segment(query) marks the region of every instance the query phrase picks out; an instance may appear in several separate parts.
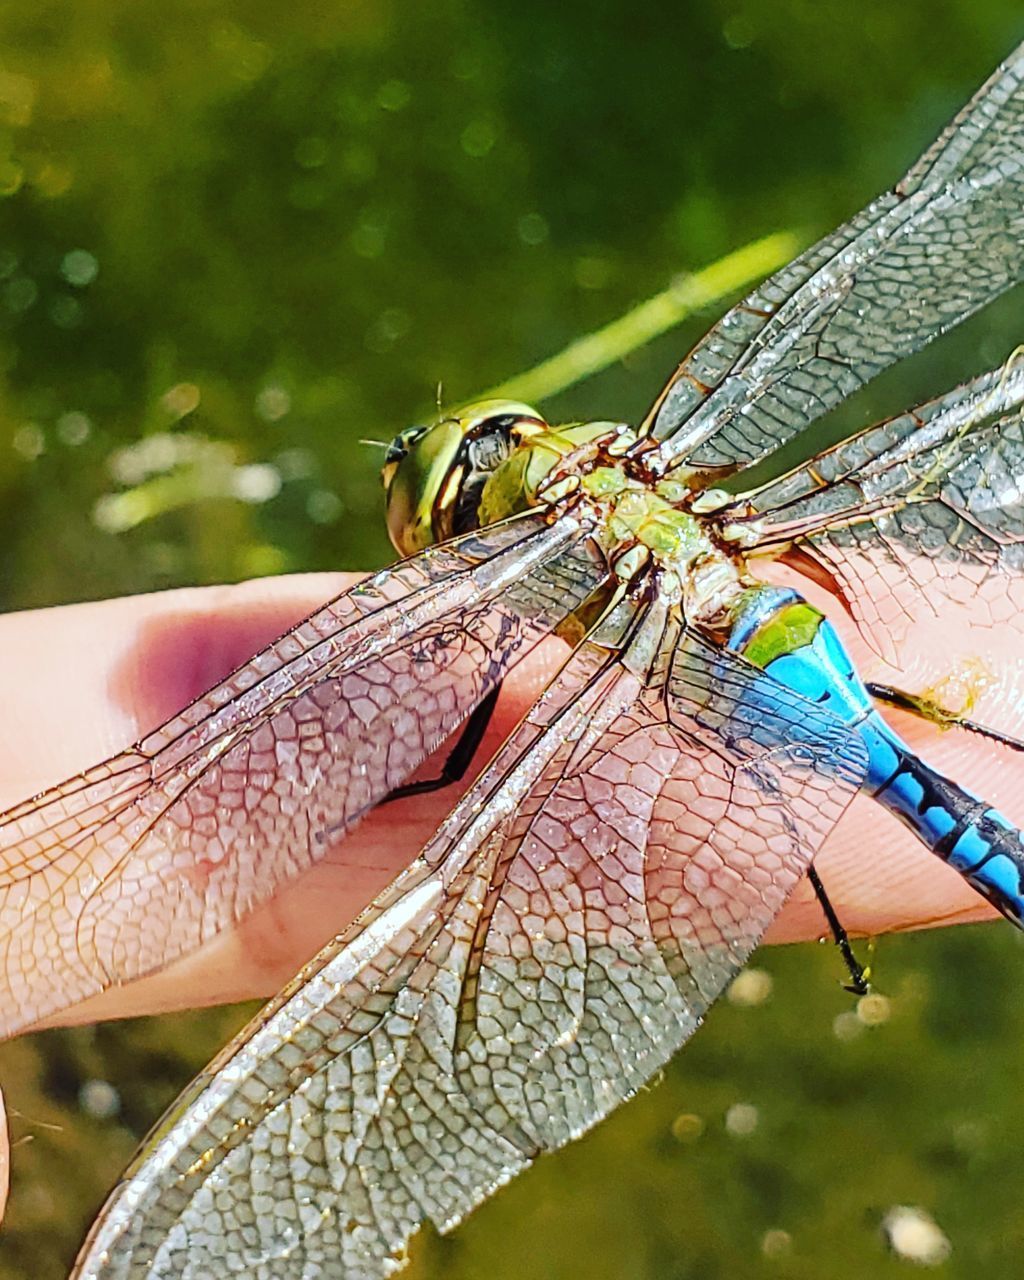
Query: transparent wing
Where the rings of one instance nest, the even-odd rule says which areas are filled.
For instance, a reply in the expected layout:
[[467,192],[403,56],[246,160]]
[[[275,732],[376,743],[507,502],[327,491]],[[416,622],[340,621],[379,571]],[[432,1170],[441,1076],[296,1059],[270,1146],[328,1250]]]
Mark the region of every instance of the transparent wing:
[[719,518],[755,526],[762,549],[791,544],[810,557],[839,589],[849,612],[876,653],[894,664],[900,659],[909,632],[926,614],[938,620],[954,606],[969,608],[972,625],[982,628],[1009,628],[1024,640],[1024,383],[1024,361],[1016,359],[930,402],[860,433],[742,500],[750,506],[748,515],[726,509]]
[[411,869],[385,894],[356,931],[332,944],[184,1097],[104,1212],[80,1260],[76,1276],[120,1280],[244,1275],[259,1280],[371,1280],[401,1269],[408,1240],[425,1220],[447,1230],[539,1154],[579,1135],[642,1085],[688,1036],[760,937],[850,799],[864,773],[861,745],[839,721],[737,660],[680,633],[656,604],[643,617],[621,658],[592,642],[581,647]]
[[581,603],[606,573],[603,558],[570,518],[551,526],[529,516],[427,551],[338,597],[131,750],[0,816],[0,1034],[12,1031],[98,991],[161,967],[235,921],[320,857],[378,801],[412,772],[519,658]]
[[726,474],[753,463],[781,445],[888,366],[920,348],[1020,279],[1024,263],[1024,49],[1021,45],[995,73],[899,185],[773,276],[719,322],[684,361],[646,418],[643,428],[661,442],[663,465],[685,464],[699,473]]

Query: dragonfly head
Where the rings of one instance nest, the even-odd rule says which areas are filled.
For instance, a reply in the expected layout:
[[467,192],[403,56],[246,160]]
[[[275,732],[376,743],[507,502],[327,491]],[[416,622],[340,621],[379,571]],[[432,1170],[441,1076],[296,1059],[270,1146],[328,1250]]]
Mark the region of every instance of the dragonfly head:
[[387,526],[392,543],[401,555],[408,555],[474,527],[481,492],[489,476],[526,439],[548,429],[538,412],[517,401],[487,400],[472,404],[431,424],[409,427],[396,436],[388,448],[382,474],[386,497]]

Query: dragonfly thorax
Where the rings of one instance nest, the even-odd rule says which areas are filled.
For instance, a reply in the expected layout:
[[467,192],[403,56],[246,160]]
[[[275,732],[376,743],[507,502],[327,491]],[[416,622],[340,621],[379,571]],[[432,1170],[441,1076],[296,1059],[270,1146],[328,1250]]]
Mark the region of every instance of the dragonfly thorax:
[[614,576],[627,584],[655,571],[659,580],[659,593],[678,599],[688,619],[707,622],[722,612],[740,589],[744,574],[742,556],[724,546],[712,531],[712,523],[692,511],[693,493],[687,485],[670,476],[659,480],[646,465],[644,443],[631,428],[612,422],[593,422],[546,429],[533,434],[498,467],[483,488],[478,514],[482,524],[490,523],[521,511],[547,506],[555,519],[561,510],[572,508],[588,525],[603,548]]

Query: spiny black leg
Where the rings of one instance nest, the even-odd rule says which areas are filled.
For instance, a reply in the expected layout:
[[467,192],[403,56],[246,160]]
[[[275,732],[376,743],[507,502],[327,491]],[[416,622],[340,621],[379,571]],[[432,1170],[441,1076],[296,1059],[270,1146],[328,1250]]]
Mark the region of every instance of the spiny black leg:
[[959,727],[1018,751],[1024,752],[1024,740],[1002,733],[969,718],[944,709],[929,699],[907,693],[891,686],[869,682],[865,685],[870,695],[877,700],[906,711],[944,727]]
[[439,790],[460,780],[469,768],[493,715],[501,687],[500,683],[494,686],[468,717],[457,741],[448,756],[438,777],[407,783],[392,790],[381,803]]
[[808,875],[816,896],[822,908],[834,940],[850,975],[851,983],[845,988],[858,996],[868,995],[870,989],[870,985],[865,971],[855,957],[846,930],[842,925],[815,868],[811,865],[808,869]]

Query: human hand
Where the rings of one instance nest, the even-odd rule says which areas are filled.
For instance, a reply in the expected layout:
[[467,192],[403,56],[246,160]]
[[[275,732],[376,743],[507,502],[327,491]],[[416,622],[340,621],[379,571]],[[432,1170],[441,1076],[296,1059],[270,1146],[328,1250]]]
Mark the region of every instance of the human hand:
[[[5,727],[0,739],[0,807],[18,801],[138,739],[354,579],[326,573],[265,580],[229,587],[184,590],[10,615],[0,619],[0,697]],[[162,1011],[271,994],[347,923],[412,859],[469,781],[395,804],[372,816],[319,863],[233,927],[166,969],[76,1004],[50,1021],[64,1023]],[[875,804],[858,796],[815,863],[844,924],[855,934],[985,918],[993,913],[957,875],[935,859]],[[1024,784],[1024,758],[1002,760],[995,769],[991,745],[964,732],[944,733],[915,717],[893,715],[901,732],[927,759],[1014,813]],[[551,677],[566,650],[552,639],[507,680],[479,759],[495,748]],[[825,930],[820,910],[807,885],[802,885],[770,931],[770,942],[818,938]],[[858,657],[864,652],[847,628],[844,637]],[[0,1156],[0,1191],[6,1167]]]
[[[0,620],[0,702],[5,712],[5,731],[0,737],[0,806],[5,807],[111,754],[145,734],[355,578],[324,574],[258,580],[236,586],[181,590],[9,615]],[[161,972],[109,990],[60,1013],[51,1021],[65,1023],[161,1011],[271,994],[327,940],[340,930],[410,861],[472,778],[442,791],[405,800],[370,818],[317,865],[216,940]],[[933,923],[984,918],[992,913],[958,876],[932,858],[878,806],[859,798],[827,843],[816,864],[842,919],[853,933],[875,933]],[[550,640],[507,681],[479,759],[483,760],[508,733],[551,676],[566,653],[560,641]],[[944,733],[917,718],[893,713],[902,733],[932,761],[960,778],[977,760],[991,761],[992,746],[963,732]],[[824,925],[812,895],[798,892],[772,928],[770,941],[793,941],[820,936]],[[1024,762],[1010,773],[1024,785]]]

